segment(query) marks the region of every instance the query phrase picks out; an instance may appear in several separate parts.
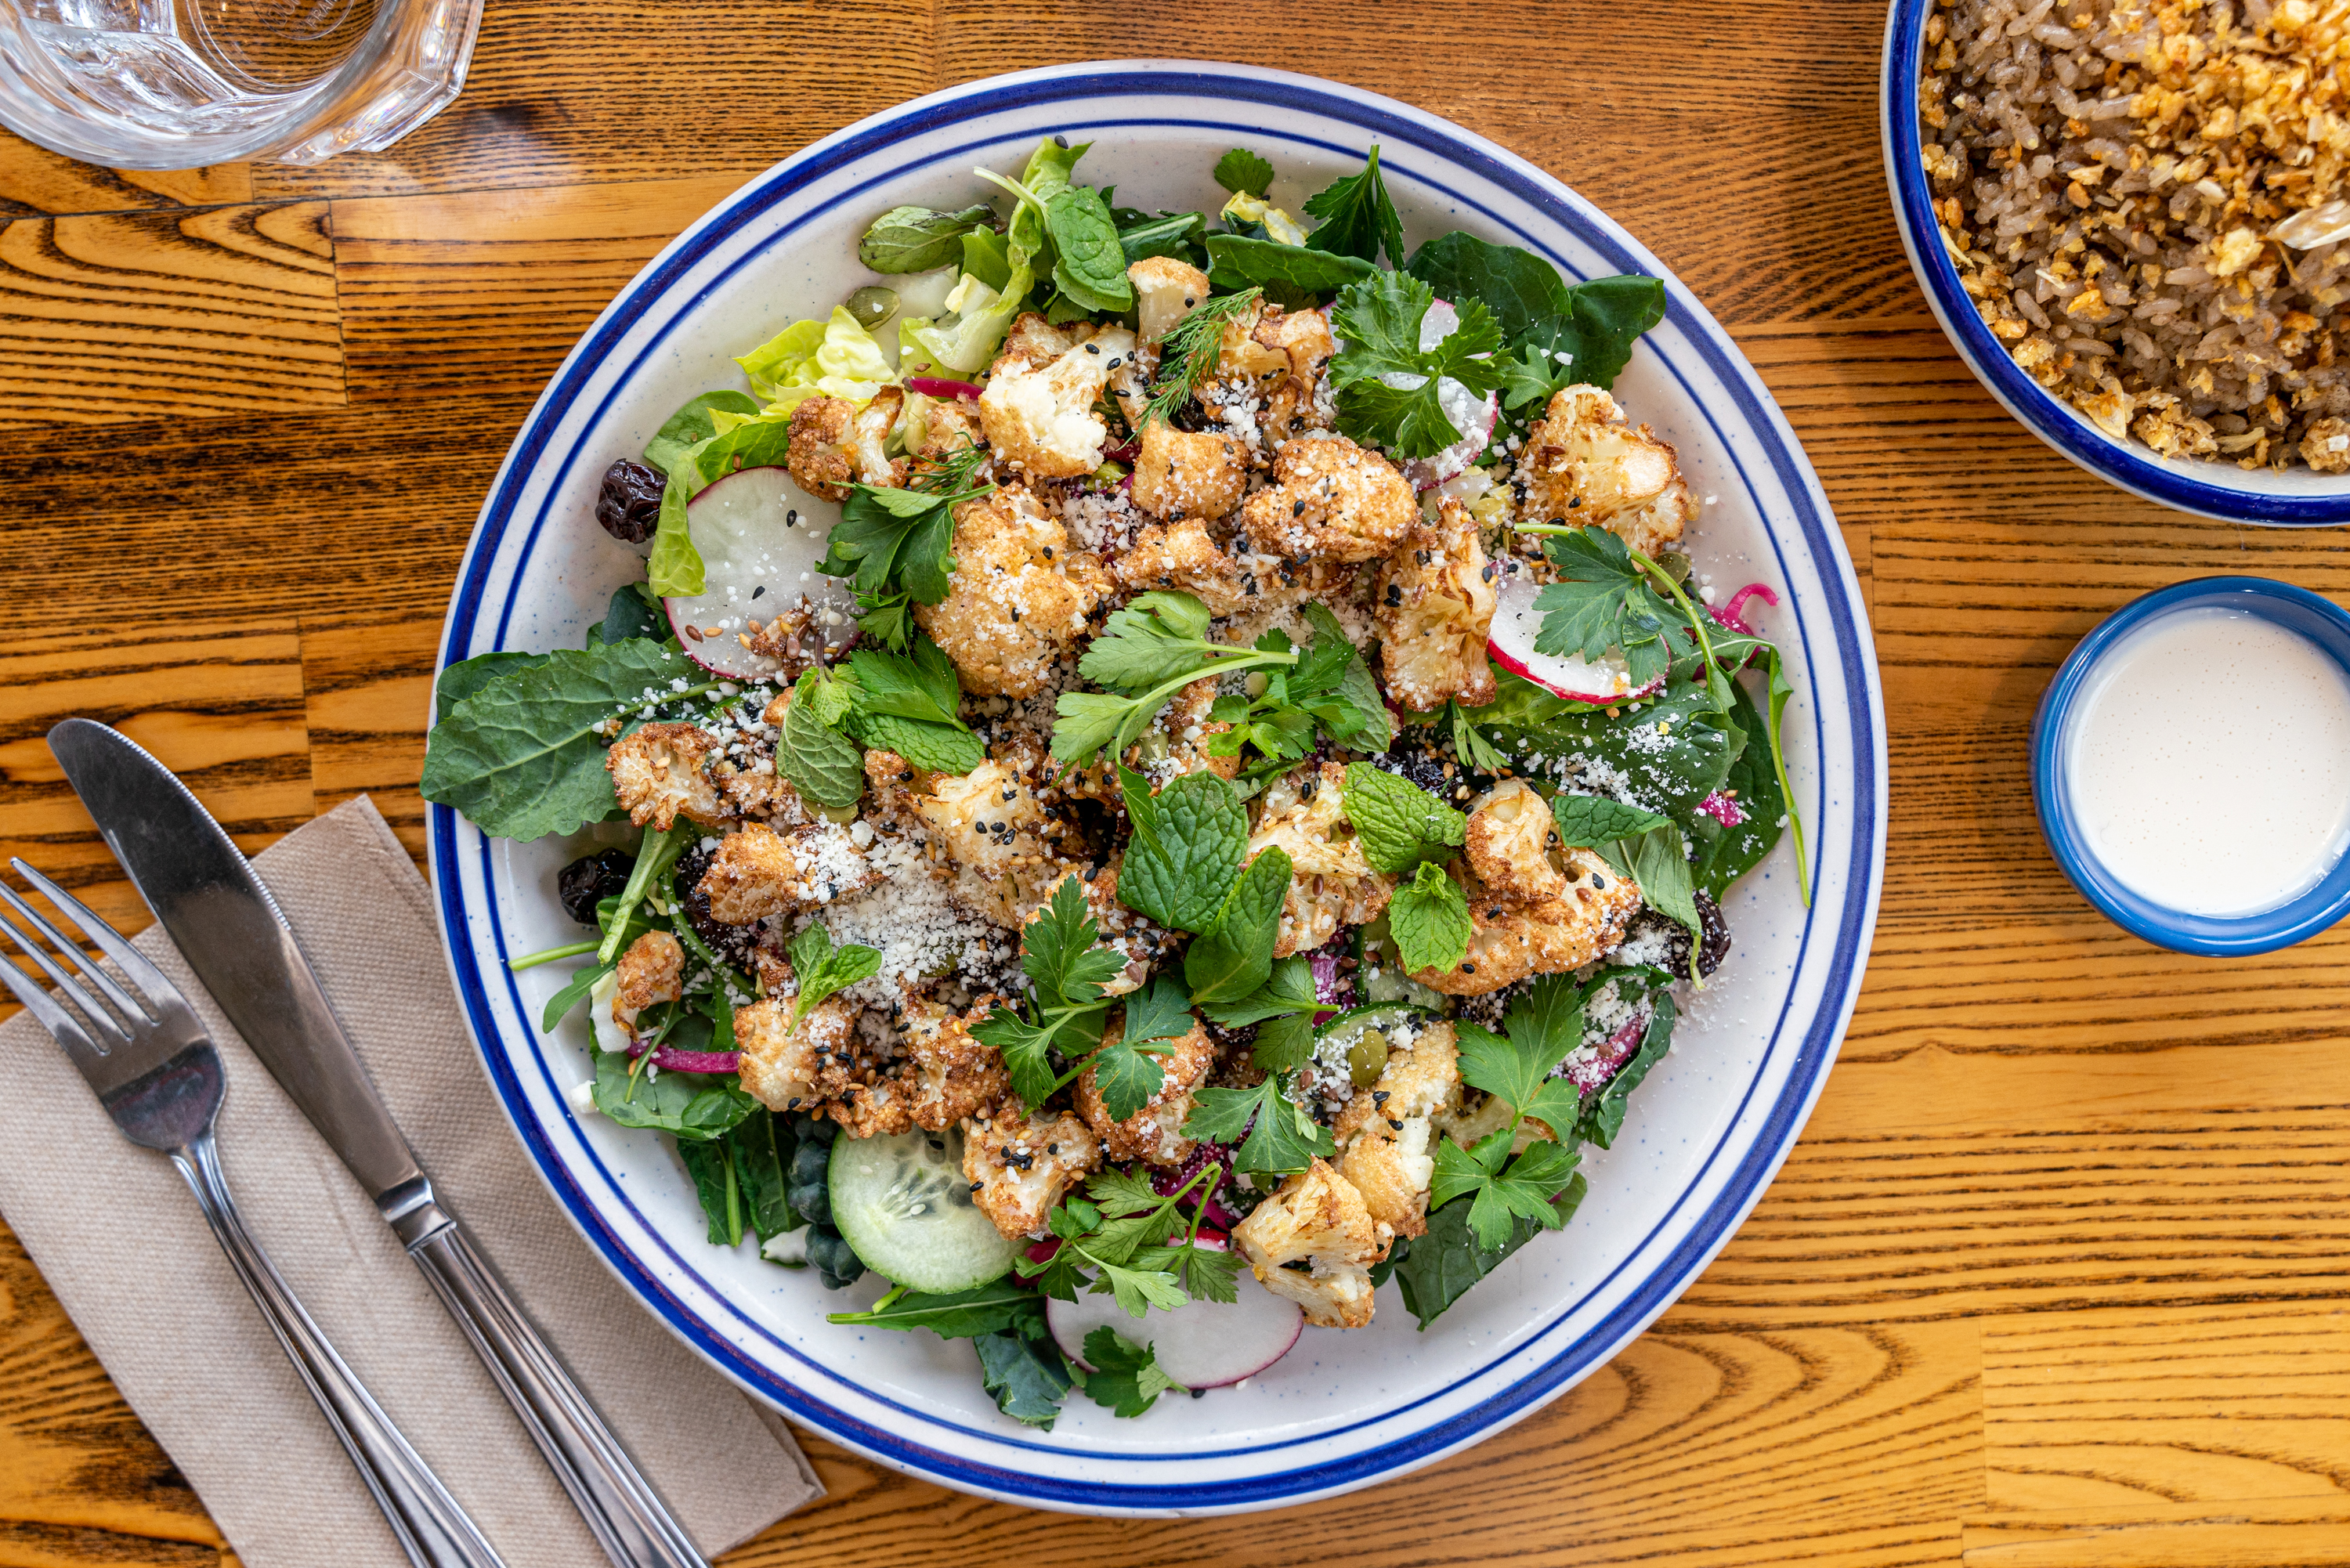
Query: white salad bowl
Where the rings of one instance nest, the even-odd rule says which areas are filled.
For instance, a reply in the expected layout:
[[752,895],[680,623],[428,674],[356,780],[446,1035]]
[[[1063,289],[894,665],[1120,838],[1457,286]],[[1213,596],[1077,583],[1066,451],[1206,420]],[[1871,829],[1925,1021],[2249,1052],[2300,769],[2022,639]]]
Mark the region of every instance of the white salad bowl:
[[1615,387],[1627,410],[1673,442],[1704,510],[1694,554],[1721,588],[1762,580],[1782,601],[1761,617],[1787,660],[1786,753],[1811,859],[1812,898],[1802,898],[1793,835],[1722,900],[1737,944],[1638,1096],[1613,1149],[1586,1151],[1590,1194],[1565,1231],[1536,1239],[1422,1333],[1388,1285],[1369,1329],[1311,1332],[1286,1357],[1241,1387],[1165,1400],[1137,1420],[1074,1399],[1049,1433],[1014,1424],[983,1392],[969,1344],[825,1322],[879,1294],[872,1276],[840,1293],[742,1249],[712,1247],[692,1188],[668,1138],[572,1111],[566,1094],[591,1074],[581,1015],[542,1036],[538,1017],[565,965],[510,972],[508,958],[577,937],[555,898],[555,874],[585,840],[494,841],[443,806],[430,813],[430,855],[453,975],[491,1079],[544,1178],[596,1248],[654,1314],[747,1390],[860,1454],[962,1490],[1040,1507],[1123,1515],[1203,1514],[1280,1506],[1371,1484],[1454,1452],[1530,1414],[1609,1359],[1689,1285],[1746,1216],[1790,1147],[1824,1082],[1856,996],[1877,907],[1885,844],[1886,761],[1880,692],[1862,599],[1825,500],[1783,417],[1728,336],[1644,248],[1565,185],[1492,143],[1405,105],[1315,78],[1212,63],[1127,60],[1062,67],[978,81],[891,109],[810,146],[727,198],[650,264],[588,331],[539,399],[497,476],[463,566],[444,632],[442,664],[495,649],[574,647],[641,563],[591,521],[601,473],[698,390],[742,385],[730,358],[873,280],[856,262],[856,239],[874,216],[899,202],[956,207],[988,194],[972,167],[1015,168],[1042,136],[1092,142],[1084,174],[1134,206],[1217,210],[1211,167],[1230,146],[1254,148],[1280,171],[1273,196],[1295,212],[1305,192],[1357,167],[1373,142],[1412,244],[1456,228],[1546,254],[1573,279],[1635,271],[1666,278],[1670,306]]

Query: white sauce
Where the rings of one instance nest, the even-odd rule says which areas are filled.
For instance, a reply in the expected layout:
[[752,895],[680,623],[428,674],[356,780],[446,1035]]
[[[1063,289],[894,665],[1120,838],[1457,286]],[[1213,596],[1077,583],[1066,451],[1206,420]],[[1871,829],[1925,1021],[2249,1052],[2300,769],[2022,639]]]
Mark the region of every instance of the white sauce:
[[2106,652],[2081,691],[2063,743],[2066,790],[2090,854],[2131,890],[2171,910],[2211,917],[2248,915],[2280,906],[2322,881],[2350,846],[2350,675],[2314,643],[2272,622],[2241,611],[2199,607],[2160,617],[2133,631]]

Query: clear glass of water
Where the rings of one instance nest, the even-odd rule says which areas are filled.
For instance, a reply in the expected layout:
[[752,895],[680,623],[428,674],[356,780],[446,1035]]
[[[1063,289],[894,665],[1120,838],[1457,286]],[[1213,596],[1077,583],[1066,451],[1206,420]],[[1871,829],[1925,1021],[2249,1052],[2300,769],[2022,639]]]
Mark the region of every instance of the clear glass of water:
[[182,169],[252,159],[307,165],[346,151],[380,151],[428,119],[459,94],[474,43],[483,0],[0,0],[0,124],[38,145],[76,159],[121,169]]

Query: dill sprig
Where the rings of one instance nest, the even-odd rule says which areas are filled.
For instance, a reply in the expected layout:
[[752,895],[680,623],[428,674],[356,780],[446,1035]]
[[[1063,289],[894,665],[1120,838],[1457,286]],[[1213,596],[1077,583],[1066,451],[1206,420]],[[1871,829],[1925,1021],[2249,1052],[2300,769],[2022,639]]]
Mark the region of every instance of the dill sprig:
[[1159,367],[1153,394],[1137,428],[1157,421],[1170,421],[1174,412],[1193,397],[1200,383],[1209,378],[1219,361],[1224,325],[1255,310],[1263,292],[1261,286],[1208,299],[1171,329],[1161,341]]
[[920,459],[908,488],[923,493],[953,494],[958,502],[972,498],[960,493],[972,489],[977,471],[990,460],[993,452],[986,442],[979,440],[941,457]]

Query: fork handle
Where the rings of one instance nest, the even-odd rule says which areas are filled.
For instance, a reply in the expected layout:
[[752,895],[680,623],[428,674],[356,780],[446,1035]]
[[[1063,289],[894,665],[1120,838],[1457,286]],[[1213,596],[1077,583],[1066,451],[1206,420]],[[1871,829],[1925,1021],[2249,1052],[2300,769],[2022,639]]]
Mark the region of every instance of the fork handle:
[[494,1550],[324,1335],[241,1220],[225,1182],[210,1130],[184,1147],[170,1151],[233,1266],[308,1387],[416,1568],[504,1568]]
[[430,1201],[394,1221],[400,1232],[416,1236],[408,1250],[468,1337],[615,1568],[707,1568],[704,1559],[577,1383],[455,1220]]

